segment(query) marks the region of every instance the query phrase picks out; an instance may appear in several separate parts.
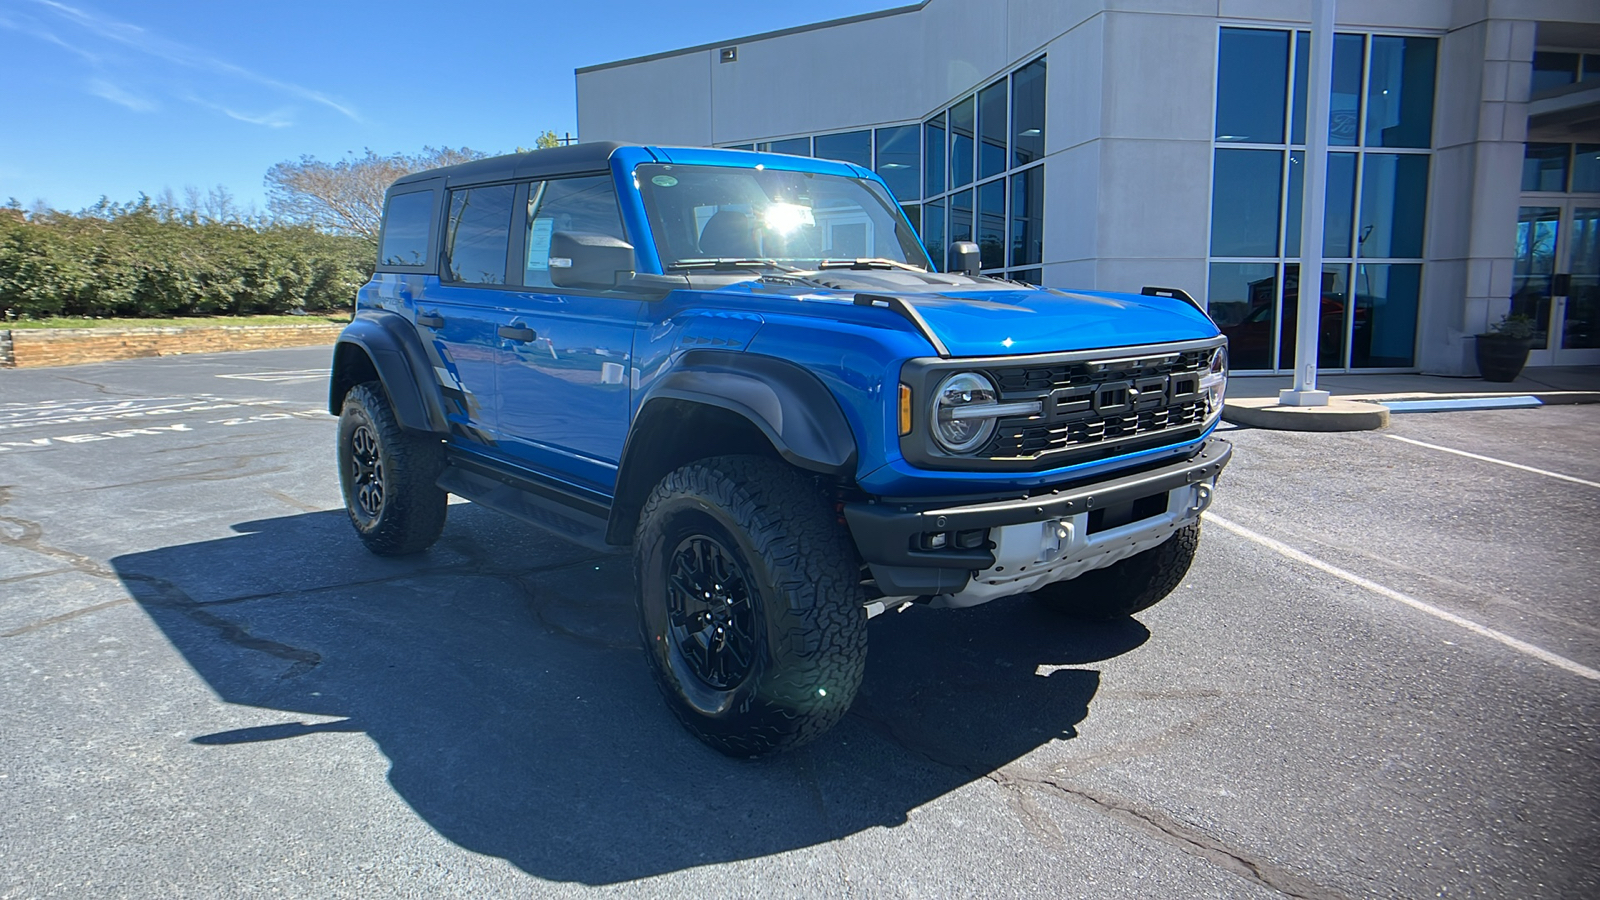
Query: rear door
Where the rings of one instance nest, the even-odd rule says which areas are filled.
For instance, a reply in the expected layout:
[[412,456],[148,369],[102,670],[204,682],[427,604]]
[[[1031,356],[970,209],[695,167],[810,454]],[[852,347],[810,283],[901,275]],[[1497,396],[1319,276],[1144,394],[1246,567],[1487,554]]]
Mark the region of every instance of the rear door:
[[553,288],[549,275],[550,236],[557,231],[591,232],[626,238],[614,186],[609,173],[539,181],[527,187],[520,263],[522,288],[510,298],[511,328],[503,349],[506,363],[499,369],[501,450],[523,464],[578,485],[612,493],[629,421],[634,338],[645,302],[611,293]]
[[447,413],[454,437],[491,448],[499,444],[500,412],[497,369],[506,362],[505,343],[498,330],[508,318],[507,303],[514,296],[515,286],[508,283],[512,218],[519,189],[513,183],[460,188],[450,191],[438,284],[429,286],[418,301],[416,322],[424,340],[430,342],[435,372],[447,399]]

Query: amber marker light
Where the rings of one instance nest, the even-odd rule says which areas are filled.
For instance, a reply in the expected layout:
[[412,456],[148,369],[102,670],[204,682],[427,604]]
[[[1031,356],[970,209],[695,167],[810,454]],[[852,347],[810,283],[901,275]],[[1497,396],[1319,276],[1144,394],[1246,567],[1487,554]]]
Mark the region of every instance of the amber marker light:
[[912,392],[908,385],[901,383],[899,387],[899,436],[905,436],[911,433],[912,427]]

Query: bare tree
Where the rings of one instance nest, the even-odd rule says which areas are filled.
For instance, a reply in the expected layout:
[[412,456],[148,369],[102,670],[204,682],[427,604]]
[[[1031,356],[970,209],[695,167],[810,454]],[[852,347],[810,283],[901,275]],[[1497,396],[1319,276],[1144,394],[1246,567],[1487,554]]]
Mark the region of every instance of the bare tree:
[[424,147],[421,153],[382,156],[367,148],[360,156],[352,153],[334,162],[325,162],[308,155],[296,161],[282,162],[270,168],[264,180],[268,190],[268,209],[275,217],[333,232],[360,236],[376,245],[385,190],[398,178],[417,171],[479,159],[487,155],[464,147],[459,149]]

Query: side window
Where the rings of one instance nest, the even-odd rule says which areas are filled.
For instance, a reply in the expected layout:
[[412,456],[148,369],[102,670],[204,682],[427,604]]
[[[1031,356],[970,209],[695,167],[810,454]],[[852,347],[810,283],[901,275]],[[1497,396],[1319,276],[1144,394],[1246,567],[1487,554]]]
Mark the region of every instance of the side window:
[[614,186],[609,175],[555,180],[530,185],[524,285],[531,287],[550,287],[549,266],[551,235],[558,231],[600,233],[626,240]]
[[378,261],[380,266],[422,266],[428,263],[428,248],[434,196],[431,190],[390,196],[386,206],[383,223],[383,241]]
[[506,284],[506,266],[515,189],[515,185],[497,185],[451,192],[450,212],[445,240],[444,277],[447,281],[477,284]]

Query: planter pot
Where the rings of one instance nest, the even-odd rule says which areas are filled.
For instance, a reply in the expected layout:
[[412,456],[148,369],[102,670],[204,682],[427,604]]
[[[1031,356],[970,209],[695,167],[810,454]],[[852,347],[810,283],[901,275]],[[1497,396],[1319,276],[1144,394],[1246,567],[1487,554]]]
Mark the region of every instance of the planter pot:
[[1533,342],[1531,338],[1513,338],[1495,334],[1481,334],[1476,336],[1476,356],[1479,369],[1484,380],[1495,382],[1511,382],[1517,378],[1524,366]]

